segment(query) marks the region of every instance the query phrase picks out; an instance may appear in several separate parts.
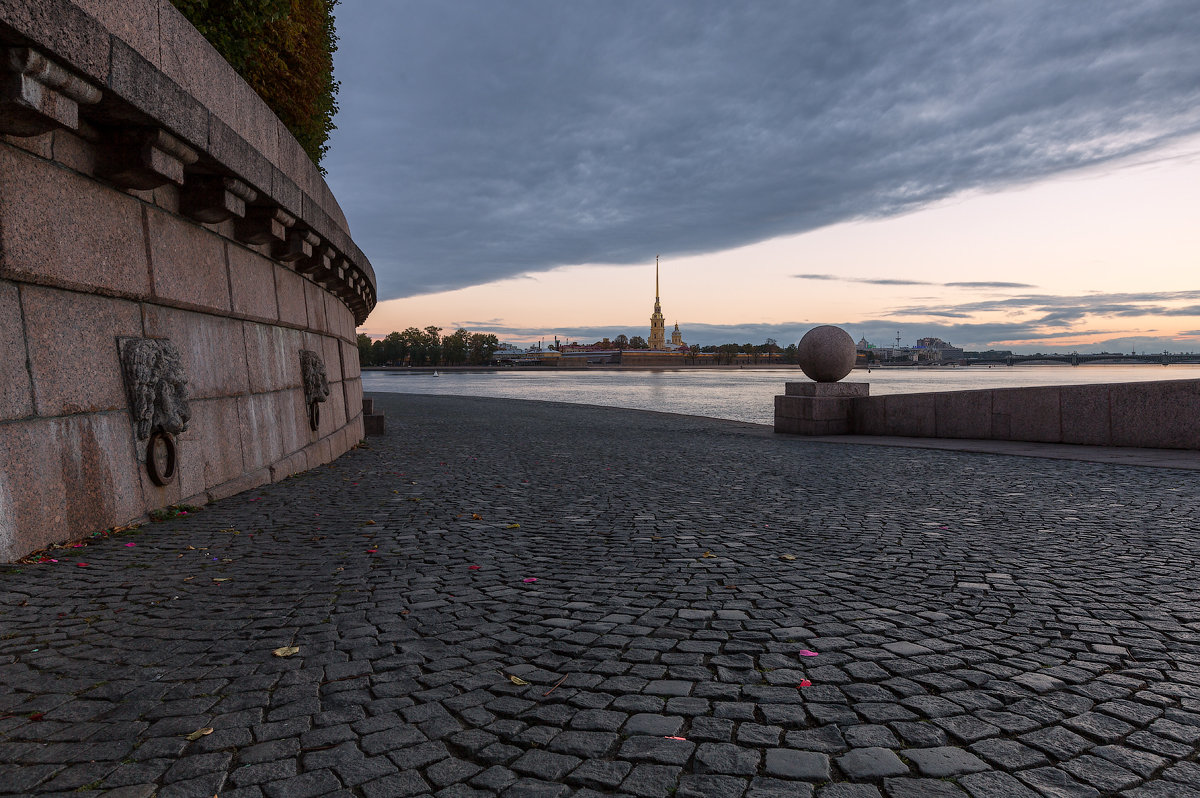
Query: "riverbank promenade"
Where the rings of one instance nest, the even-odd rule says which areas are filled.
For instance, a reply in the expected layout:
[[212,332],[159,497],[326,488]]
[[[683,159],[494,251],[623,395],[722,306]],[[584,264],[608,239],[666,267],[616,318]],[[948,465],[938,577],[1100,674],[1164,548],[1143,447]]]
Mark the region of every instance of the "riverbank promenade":
[[0,794],[302,798],[315,795],[406,796],[803,798],[1104,796],[1194,798],[1200,795],[1200,492],[1195,471],[1001,455],[809,441],[736,422],[560,404],[376,394],[388,430],[334,463],[137,530],[46,553],[47,562],[0,566]]

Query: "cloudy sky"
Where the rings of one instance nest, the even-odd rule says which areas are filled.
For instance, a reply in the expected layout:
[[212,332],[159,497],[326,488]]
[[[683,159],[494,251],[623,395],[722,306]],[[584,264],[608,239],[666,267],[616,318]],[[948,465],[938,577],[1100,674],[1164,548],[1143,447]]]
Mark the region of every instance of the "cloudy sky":
[[375,265],[381,303],[360,331],[376,335],[413,325],[491,331],[510,341],[648,334],[655,255],[662,255],[663,310],[690,343],[793,341],[815,323],[835,323],[877,342],[937,335],[967,348],[1200,350],[1200,57],[1200,5],[1192,0],[1045,0],[822,2],[472,0],[353,0],[338,5],[340,111],[326,167],[357,241]]

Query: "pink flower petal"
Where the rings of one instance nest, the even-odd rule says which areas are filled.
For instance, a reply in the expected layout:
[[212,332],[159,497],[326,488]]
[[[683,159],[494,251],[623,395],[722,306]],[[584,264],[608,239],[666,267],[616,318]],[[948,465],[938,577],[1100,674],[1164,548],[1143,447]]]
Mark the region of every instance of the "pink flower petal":
[[477,565],[471,565],[467,567],[470,570],[480,570],[481,566]]
[[125,544],[126,547],[135,547],[136,545],[135,543],[131,542]]
[[812,686],[812,682],[806,679],[802,679],[798,687],[807,687]]
[[366,553],[375,553],[379,550],[375,549],[370,549],[366,551],[368,552]]
[[664,739],[676,740],[681,741],[686,741],[686,737],[674,736],[665,736]]
[[86,563],[81,562],[76,564],[79,567],[88,567],[88,564]]
[[538,581],[538,579],[533,577],[529,577],[531,578],[527,578],[523,579],[523,582],[528,583],[530,583]]
[[818,652],[812,651],[807,649],[803,649],[797,652],[800,656],[811,657],[818,656]]

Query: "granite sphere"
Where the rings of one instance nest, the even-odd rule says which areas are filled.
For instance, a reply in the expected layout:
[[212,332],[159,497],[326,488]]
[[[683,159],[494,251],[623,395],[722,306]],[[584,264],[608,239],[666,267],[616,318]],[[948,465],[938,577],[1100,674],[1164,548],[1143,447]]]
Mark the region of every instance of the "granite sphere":
[[797,353],[800,366],[804,374],[816,382],[837,382],[849,374],[855,363],[857,355],[855,343],[850,335],[841,328],[830,325],[823,325],[814,328],[806,333],[799,343]]

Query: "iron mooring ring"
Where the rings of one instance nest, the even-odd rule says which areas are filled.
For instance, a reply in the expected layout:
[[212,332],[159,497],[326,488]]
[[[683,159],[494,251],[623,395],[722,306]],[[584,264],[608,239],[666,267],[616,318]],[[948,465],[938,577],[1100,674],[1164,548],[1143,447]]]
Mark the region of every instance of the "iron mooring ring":
[[[150,434],[146,450],[146,466],[149,477],[154,484],[161,487],[170,484],[176,476],[177,458],[177,451],[175,442],[172,436],[159,427]],[[161,470],[156,452],[160,443],[163,448],[164,460]]]
[[320,422],[320,403],[316,401],[309,402],[309,416],[310,428],[314,431],[318,430]]

